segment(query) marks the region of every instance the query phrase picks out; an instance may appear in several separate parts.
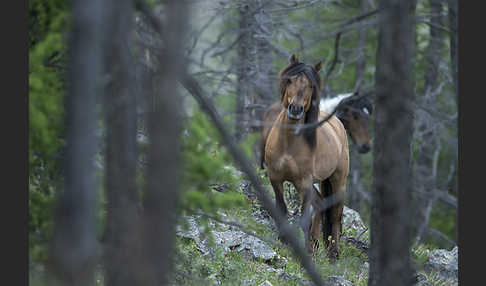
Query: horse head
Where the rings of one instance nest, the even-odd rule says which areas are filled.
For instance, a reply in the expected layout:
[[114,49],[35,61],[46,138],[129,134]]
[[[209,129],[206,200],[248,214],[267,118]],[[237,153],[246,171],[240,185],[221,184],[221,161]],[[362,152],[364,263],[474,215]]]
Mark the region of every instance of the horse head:
[[[279,91],[282,105],[287,111],[287,116],[290,123],[296,123],[300,121],[304,118],[304,123],[312,123],[318,121],[321,83],[319,72],[323,66],[321,60],[312,66],[299,61],[293,53],[289,60],[289,65],[282,69],[279,73],[280,87]],[[312,147],[315,142],[315,128],[303,134],[308,140]]]
[[348,131],[352,140],[358,147],[358,153],[365,153],[369,152],[371,145],[371,138],[369,130],[369,122],[373,109],[371,102],[368,98],[359,98],[361,99],[351,100],[338,110],[337,116],[341,121],[345,127]]

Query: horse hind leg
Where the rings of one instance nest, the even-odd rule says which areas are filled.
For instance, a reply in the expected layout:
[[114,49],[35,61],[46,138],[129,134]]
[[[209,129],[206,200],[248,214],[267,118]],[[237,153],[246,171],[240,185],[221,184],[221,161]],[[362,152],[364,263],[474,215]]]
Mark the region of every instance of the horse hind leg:
[[[331,215],[331,208],[328,207],[320,212],[321,218],[322,230],[324,243],[326,249],[329,249],[330,241],[330,237],[332,232]],[[327,199],[332,193],[332,186],[328,178],[321,183],[321,188],[324,199],[324,200],[327,204]]]
[[281,214],[285,217],[287,217],[288,213],[288,212],[284,199],[284,195],[283,182],[281,181],[271,180],[271,184],[275,194],[276,206],[281,212]]
[[329,216],[331,227],[331,244],[328,253],[329,259],[334,260],[339,257],[339,249],[338,245],[340,238],[342,230],[342,219],[344,204],[344,194],[346,186],[346,182],[341,180],[336,180],[335,178],[331,178],[332,189],[336,191],[333,192],[334,202],[335,202],[329,210]]
[[319,246],[319,235],[321,231],[321,222],[322,218],[320,212],[318,212],[314,211],[314,217],[312,221],[310,233],[310,238],[312,246],[312,251],[314,251],[318,250]]

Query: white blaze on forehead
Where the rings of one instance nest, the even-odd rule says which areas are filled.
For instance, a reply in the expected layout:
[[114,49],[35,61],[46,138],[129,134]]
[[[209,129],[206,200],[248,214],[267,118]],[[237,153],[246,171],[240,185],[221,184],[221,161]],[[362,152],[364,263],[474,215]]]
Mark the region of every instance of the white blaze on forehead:
[[345,94],[341,94],[336,96],[332,98],[325,98],[321,99],[319,109],[330,113],[331,112],[332,112],[339,103],[344,99],[349,97],[353,95],[355,93],[347,93]]
[[370,114],[368,110],[368,108],[364,107],[362,110],[365,114],[370,115]]

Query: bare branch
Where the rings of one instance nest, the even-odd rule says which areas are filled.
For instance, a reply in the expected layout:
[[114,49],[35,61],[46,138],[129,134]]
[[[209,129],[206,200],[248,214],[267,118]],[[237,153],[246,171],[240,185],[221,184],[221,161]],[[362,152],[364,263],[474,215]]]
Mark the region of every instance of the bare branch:
[[334,58],[331,64],[331,66],[326,73],[324,82],[327,82],[329,77],[331,74],[338,60],[339,44],[341,33],[338,33],[336,36],[335,44],[334,49],[335,50],[334,54]]
[[447,236],[441,232],[436,229],[428,227],[428,228],[425,229],[426,234],[430,236],[434,237],[446,242],[451,246],[455,246],[457,244]]
[[288,11],[300,9],[307,8],[314,5],[316,3],[322,1],[320,0],[315,0],[311,1],[308,1],[310,2],[304,5],[296,5],[292,7],[288,6],[284,8],[270,10],[267,12],[271,13],[288,12]]
[[275,221],[281,235],[290,245],[295,255],[316,285],[322,285],[323,282],[310,257],[303,246],[299,242],[296,235],[295,229],[289,225],[281,212],[277,209],[272,201],[267,195],[260,178],[256,174],[250,163],[246,158],[242,150],[235,143],[232,136],[226,130],[214,106],[211,102],[211,99],[206,97],[202,89],[195,79],[186,74],[181,80],[181,84],[192,94],[202,108],[210,118],[221,135],[223,141],[241,169],[246,175],[256,189],[255,194],[257,198]]

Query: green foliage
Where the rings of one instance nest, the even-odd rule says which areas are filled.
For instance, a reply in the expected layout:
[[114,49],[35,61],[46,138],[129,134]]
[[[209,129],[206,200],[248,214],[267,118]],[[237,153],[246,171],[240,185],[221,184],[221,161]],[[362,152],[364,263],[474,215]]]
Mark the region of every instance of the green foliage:
[[[430,216],[429,226],[440,231],[446,235],[452,240],[456,239],[455,238],[456,224],[456,214],[455,210],[449,208],[445,208],[444,206],[438,203],[433,206]],[[438,241],[432,238],[430,238],[425,241],[432,244],[433,244],[439,247],[446,248],[450,247],[442,241]]]
[[62,52],[66,49],[62,36],[67,25],[66,1],[29,1],[29,142],[29,251],[30,259],[34,261],[43,261],[45,257],[45,246],[52,232],[53,210],[55,196],[59,191],[62,184],[62,153],[64,145],[63,132],[63,100],[64,94],[63,75],[61,71],[52,67],[45,67],[44,62],[55,52]]
[[29,219],[28,223],[29,235],[29,256],[35,261],[44,261],[47,257],[46,247],[48,242],[49,237],[52,232],[53,226],[53,211],[52,206],[54,203],[54,196],[44,194],[38,186],[39,185],[29,180],[29,198],[28,202],[29,212]]
[[[184,190],[182,198],[182,205],[187,208],[194,209],[200,209],[209,212],[213,212],[220,208],[231,208],[237,206],[242,206],[246,198],[237,188],[237,184],[241,179],[232,165],[231,158],[225,149],[218,140],[220,136],[212,125],[200,111],[196,109],[193,113],[193,117],[186,121],[186,128],[183,136],[182,151],[183,156],[182,165],[183,176],[182,189]],[[211,185],[222,185],[223,183],[226,189],[224,193],[213,191]]]
[[43,40],[46,36],[52,32],[52,23],[56,21],[56,16],[65,12],[66,12],[67,6],[69,2],[62,0],[30,0],[29,3],[29,35],[28,33],[29,41],[29,48],[35,45],[39,42]]

